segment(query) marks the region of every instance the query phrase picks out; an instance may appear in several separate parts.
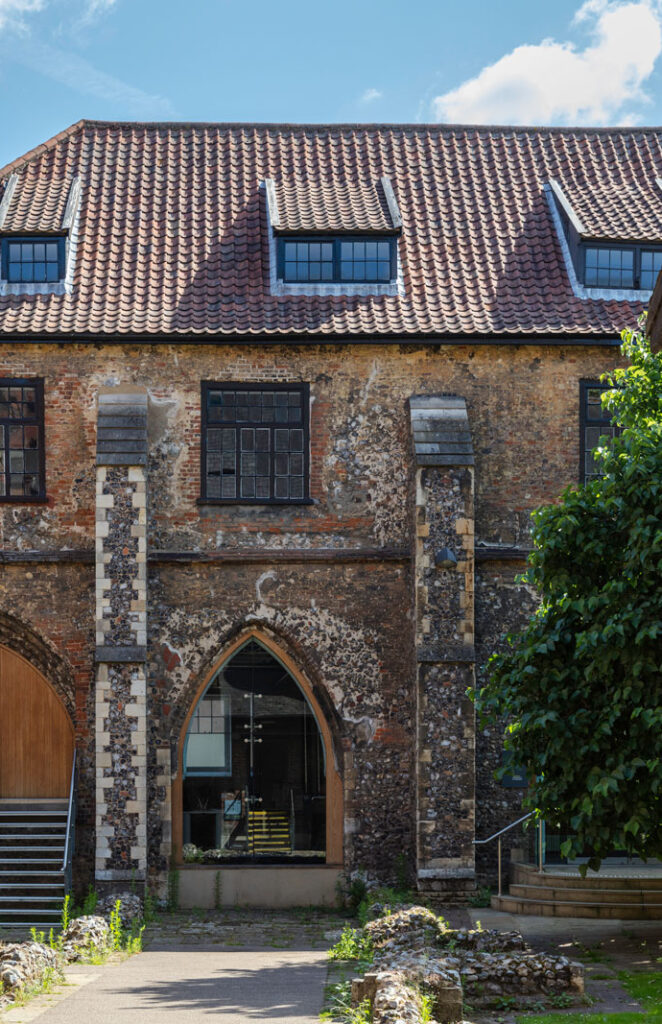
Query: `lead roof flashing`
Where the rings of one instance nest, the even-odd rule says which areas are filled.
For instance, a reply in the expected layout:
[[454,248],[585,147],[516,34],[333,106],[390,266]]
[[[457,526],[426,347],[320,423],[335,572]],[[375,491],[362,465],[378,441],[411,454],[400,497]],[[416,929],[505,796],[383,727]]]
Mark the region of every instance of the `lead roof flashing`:
[[0,205],[0,230],[2,229],[10,206],[12,201],[13,195],[19,179],[17,173],[12,173],[7,182]]
[[70,231],[74,224],[80,203],[81,193],[81,177],[75,176],[72,181],[62,222],[62,229]]
[[465,399],[460,396],[450,395],[412,396],[409,401],[412,436],[416,461],[419,466],[474,466],[473,447]]
[[568,218],[569,222],[580,237],[585,234],[585,229],[583,224],[570,203],[558,182],[551,178],[547,186]]
[[278,230],[281,226],[275,182],[273,178],[265,178],[264,185],[267,203],[268,217],[271,226],[273,230]]
[[385,175],[381,177],[380,181],[389,211],[394,229],[402,230],[402,218],[395,194],[389,176]]

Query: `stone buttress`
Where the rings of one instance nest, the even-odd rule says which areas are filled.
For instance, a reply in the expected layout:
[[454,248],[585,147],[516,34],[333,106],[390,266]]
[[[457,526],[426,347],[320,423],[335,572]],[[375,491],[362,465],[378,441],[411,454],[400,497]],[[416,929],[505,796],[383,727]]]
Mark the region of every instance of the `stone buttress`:
[[415,606],[416,616],[417,702],[416,744],[417,748],[417,878],[419,889],[451,896],[475,888],[475,713],[467,692],[474,680],[474,458],[465,400],[457,396],[414,397],[409,400],[416,472]]
[[146,748],[146,628],[147,624],[146,525],[147,397],[143,388],[124,386],[100,390],[98,397],[96,493],[96,845],[95,876],[101,890],[120,880],[145,878],[147,853]]

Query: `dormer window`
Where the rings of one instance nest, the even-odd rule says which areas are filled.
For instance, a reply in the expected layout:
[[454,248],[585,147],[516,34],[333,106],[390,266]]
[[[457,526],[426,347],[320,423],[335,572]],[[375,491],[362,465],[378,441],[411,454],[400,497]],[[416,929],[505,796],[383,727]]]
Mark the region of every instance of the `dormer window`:
[[278,278],[286,283],[307,282],[340,282],[387,283],[395,279],[397,271],[396,237],[371,238],[367,237],[340,237],[306,238],[284,236],[278,239]]
[[65,237],[42,236],[40,237],[11,237],[2,239],[2,279],[11,283],[48,283],[62,281],[65,273]]
[[[662,266],[662,240],[653,242],[637,240],[635,232],[637,226],[628,216],[625,208],[611,218],[609,235],[599,215],[595,218],[592,206],[585,206],[581,219],[559,182],[551,180],[544,186],[550,211],[556,229],[573,294],[582,299],[609,299],[648,302]],[[619,228],[623,233],[619,242]]]
[[0,202],[0,295],[63,295],[72,293],[78,243],[81,200],[81,185],[78,177],[69,180],[53,179],[45,190],[34,191],[34,183],[27,171],[25,176],[11,174],[5,185]]
[[397,201],[389,178],[383,175],[379,180],[353,181],[328,179],[323,182],[298,180],[286,187],[270,178],[264,180],[269,244],[269,272],[271,293],[280,296],[392,296],[404,294],[404,282],[398,247],[403,225]]
[[662,267],[662,250],[640,246],[594,246],[587,244],[584,248],[584,284],[589,287],[624,289],[640,289],[644,291],[652,291],[659,272]]

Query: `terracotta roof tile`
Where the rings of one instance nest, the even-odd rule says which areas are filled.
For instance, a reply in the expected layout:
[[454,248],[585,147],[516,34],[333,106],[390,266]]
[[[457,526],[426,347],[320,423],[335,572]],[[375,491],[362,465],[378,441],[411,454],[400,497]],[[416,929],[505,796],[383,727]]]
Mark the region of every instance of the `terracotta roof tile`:
[[[641,307],[638,303],[577,299],[572,292],[544,192],[547,181],[556,179],[591,237],[662,242],[662,131],[657,129],[572,130],[435,126],[310,126],[183,124],[120,124],[81,121],[0,171],[3,185],[13,171],[19,176],[3,231],[53,231],[60,227],[72,179],[82,179],[79,239],[72,295],[0,296],[0,329],[8,333],[79,334],[424,335],[441,336],[612,335],[632,324]],[[266,204],[260,185],[270,177],[275,183],[282,229],[296,231],[388,231],[393,226],[379,179],[390,178],[403,221],[399,248],[404,280],[403,296],[277,296],[270,293]]]

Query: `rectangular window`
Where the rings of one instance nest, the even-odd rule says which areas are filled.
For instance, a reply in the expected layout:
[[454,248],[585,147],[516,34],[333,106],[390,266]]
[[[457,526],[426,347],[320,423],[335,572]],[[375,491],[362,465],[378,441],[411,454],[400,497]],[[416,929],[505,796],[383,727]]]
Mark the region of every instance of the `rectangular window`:
[[0,501],[7,502],[41,500],[45,499],[44,444],[43,380],[0,378]]
[[53,283],[64,279],[65,245],[65,237],[39,237],[25,238],[15,237],[2,239],[2,278],[10,283]]
[[202,446],[202,501],[266,503],[300,503],[308,501],[308,418],[309,390],[306,384],[282,384],[265,386],[242,384],[221,384],[204,382],[202,386],[203,431]]
[[633,249],[586,248],[585,275],[585,285],[609,288],[635,288],[634,269],[634,258],[635,254]]
[[395,279],[397,271],[396,237],[358,238],[343,237],[310,239],[288,238],[279,238],[278,260],[278,277],[286,283],[309,282],[316,283],[387,283]]
[[632,246],[608,247],[588,246],[584,248],[584,283],[588,287],[623,289],[636,289],[652,291],[662,266],[662,249],[645,248],[639,245]]
[[585,483],[600,476],[600,469],[593,456],[593,450],[598,446],[600,437],[614,438],[618,432],[618,428],[612,424],[609,413],[602,408],[601,397],[608,388],[596,381],[581,381],[580,389],[580,482]]
[[650,250],[642,250],[641,255],[640,289],[653,291],[659,273],[662,268],[662,251]]

